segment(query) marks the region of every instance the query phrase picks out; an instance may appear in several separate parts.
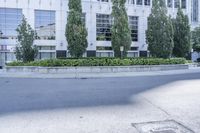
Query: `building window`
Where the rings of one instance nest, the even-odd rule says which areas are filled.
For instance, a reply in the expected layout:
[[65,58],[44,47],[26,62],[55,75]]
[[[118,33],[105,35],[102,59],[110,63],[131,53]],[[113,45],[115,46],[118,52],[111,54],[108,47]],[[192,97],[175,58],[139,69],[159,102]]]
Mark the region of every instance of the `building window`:
[[96,1],[105,2],[109,2],[109,0],[98,0]]
[[51,59],[56,58],[56,46],[37,46],[39,51],[38,56],[37,54],[37,59]]
[[114,57],[114,52],[112,51],[96,51],[96,57]]
[[96,14],[96,37],[97,35],[96,40],[103,41],[111,41],[111,28],[112,22],[111,15],[101,14]]
[[56,58],[56,53],[54,52],[39,52],[38,57],[38,59],[52,59]]
[[137,0],[137,5],[142,5],[142,0]]
[[135,0],[128,0],[128,4],[135,4]]
[[66,58],[67,56],[67,51],[65,50],[57,50],[56,53],[56,58]]
[[56,35],[55,27],[56,23],[55,22],[55,11],[38,10],[35,10],[35,28],[37,35],[36,39],[37,38],[39,40],[55,40],[55,33]]
[[149,6],[150,6],[150,0],[144,0],[144,5]]
[[137,47],[131,47],[131,51],[138,51],[139,48]]
[[103,46],[98,46],[95,48],[99,51],[106,50],[110,50],[111,52],[112,48],[113,47]]
[[139,52],[137,51],[128,51],[127,53],[127,57],[139,57]]
[[14,52],[7,52],[6,55],[6,61],[9,62],[16,60],[16,57]]
[[172,4],[172,0],[167,0],[167,6],[170,8],[172,8],[173,2]]
[[56,49],[55,46],[38,46],[38,50],[55,50]]
[[82,13],[82,14],[81,18],[83,23],[86,24],[86,13]]
[[0,52],[0,65],[2,65],[2,64],[10,62],[16,60],[15,53],[13,52],[8,52],[4,51],[6,52]]
[[136,16],[129,16],[129,24],[131,32],[132,41],[138,41],[138,17]]
[[180,1],[178,0],[174,0],[174,6],[175,8],[179,8],[180,6]]
[[186,9],[186,0],[181,0],[181,8]]
[[0,45],[0,51],[7,51],[8,49],[7,50],[7,45]]
[[0,39],[15,39],[17,38],[17,34],[16,30],[19,24],[21,24],[22,16],[22,11],[21,9],[7,8],[0,8]]
[[199,8],[198,0],[192,0],[192,22],[198,22]]

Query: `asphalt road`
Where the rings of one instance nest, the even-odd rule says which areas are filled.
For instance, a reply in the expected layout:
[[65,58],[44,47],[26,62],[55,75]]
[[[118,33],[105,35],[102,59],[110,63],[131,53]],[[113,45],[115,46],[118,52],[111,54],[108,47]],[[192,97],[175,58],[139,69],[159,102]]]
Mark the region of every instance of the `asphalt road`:
[[139,123],[155,121],[174,120],[182,124],[197,133],[200,133],[200,73],[191,74],[166,75],[154,76],[142,76],[122,78],[99,78],[89,79],[85,78],[81,79],[42,79],[4,78],[0,78],[0,133],[137,133],[136,129],[132,126],[132,123]]

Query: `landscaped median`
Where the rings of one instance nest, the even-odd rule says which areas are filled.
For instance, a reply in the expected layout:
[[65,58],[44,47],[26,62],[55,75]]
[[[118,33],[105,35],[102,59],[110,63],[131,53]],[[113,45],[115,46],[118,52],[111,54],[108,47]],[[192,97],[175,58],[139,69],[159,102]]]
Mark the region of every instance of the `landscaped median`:
[[124,59],[114,58],[84,58],[78,59],[68,58],[66,59],[57,59],[43,60],[30,62],[26,63],[20,62],[16,62],[8,63],[7,66],[31,66],[50,67],[66,67],[85,66],[125,66],[142,65],[161,65],[180,64],[186,64],[187,62],[187,60],[183,58],[173,58],[169,59],[155,58],[128,58]]
[[154,71],[175,70],[184,69],[188,69],[189,67],[187,60],[183,58],[173,58],[169,59],[153,58],[128,58],[124,59],[114,58],[87,58],[75,59],[69,58],[67,59],[59,59],[43,60],[25,63],[21,62],[16,62],[8,63],[6,67],[5,68],[6,72],[28,72],[33,73],[31,72],[38,73],[55,73],[59,74],[76,73],[104,73],[123,72],[137,72]]

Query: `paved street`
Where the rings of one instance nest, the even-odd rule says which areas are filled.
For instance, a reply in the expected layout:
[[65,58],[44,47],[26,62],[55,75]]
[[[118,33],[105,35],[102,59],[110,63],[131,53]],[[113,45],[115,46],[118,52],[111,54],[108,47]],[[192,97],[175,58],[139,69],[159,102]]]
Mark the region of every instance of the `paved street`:
[[95,78],[89,79],[85,78],[79,79],[69,79],[65,78],[61,79],[12,78],[0,78],[0,133],[137,133],[137,131],[133,125],[133,123],[137,123],[172,120],[177,122],[196,133],[200,133],[200,72],[196,73],[178,74],[172,75],[142,76],[110,78]]

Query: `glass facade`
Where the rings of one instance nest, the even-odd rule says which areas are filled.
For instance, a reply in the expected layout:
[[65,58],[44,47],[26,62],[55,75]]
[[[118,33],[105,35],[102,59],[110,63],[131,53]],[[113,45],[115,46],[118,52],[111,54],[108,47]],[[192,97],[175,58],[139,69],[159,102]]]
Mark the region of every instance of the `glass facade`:
[[139,57],[139,52],[135,51],[130,51],[132,52],[128,51],[127,56],[128,57]]
[[129,24],[131,32],[132,41],[138,41],[138,17],[136,16],[129,16]]
[[185,9],[187,5],[186,4],[186,0],[181,0],[181,8]]
[[96,14],[96,36],[97,36],[96,40],[103,41],[111,41],[111,28],[112,22],[111,15],[101,14]]
[[[96,40],[101,41],[111,41],[111,34],[112,20],[110,15],[101,14],[97,14],[96,19],[97,19],[96,26],[97,30],[96,28],[96,36],[97,36]],[[138,17],[136,16],[129,16],[129,24],[131,31],[132,42],[133,41],[138,41]]]
[[0,8],[0,38],[3,39],[15,39],[17,38],[17,34],[16,30],[18,26],[21,22],[22,18],[22,9],[8,8]]
[[55,11],[39,10],[35,10],[35,28],[37,35],[36,39],[41,40],[55,40],[56,30],[55,15]]
[[198,0],[192,0],[192,22],[198,22],[199,10],[199,5]]
[[96,0],[98,1],[105,2],[109,2],[109,0]]
[[56,58],[56,53],[54,52],[39,52],[38,57],[38,59],[52,59]]
[[136,4],[139,5],[143,5],[144,4],[146,6],[150,6],[151,4],[151,0],[132,0],[127,0],[128,4],[135,4],[135,1],[136,1]]
[[138,5],[142,5],[142,0],[135,0],[137,1],[136,4]]
[[174,0],[174,7],[176,8],[180,7],[180,1],[178,0]]
[[[186,9],[186,5],[187,7],[186,2],[187,4],[186,0],[174,0],[174,8],[176,8],[180,7],[184,9]],[[167,7],[172,8],[173,6],[173,0],[167,0]],[[181,3],[180,4],[180,2],[181,2]]]
[[114,52],[112,51],[97,51],[96,54],[97,57],[114,57]]
[[167,0],[167,7],[172,8],[173,5],[172,0]]
[[151,2],[150,0],[144,0],[144,5],[149,6],[150,6]]
[[56,46],[38,46],[39,53],[38,54],[37,59],[49,59],[56,58]]
[[83,23],[86,24],[86,13],[82,13],[82,14],[81,18]]
[[56,50],[55,46],[38,46],[38,50]]
[[4,64],[4,63],[9,62],[16,60],[15,53],[13,52],[0,52],[0,62]]
[[135,0],[128,0],[128,4],[135,4]]
[[0,51],[7,51],[8,49],[7,50],[7,45],[0,45]]

